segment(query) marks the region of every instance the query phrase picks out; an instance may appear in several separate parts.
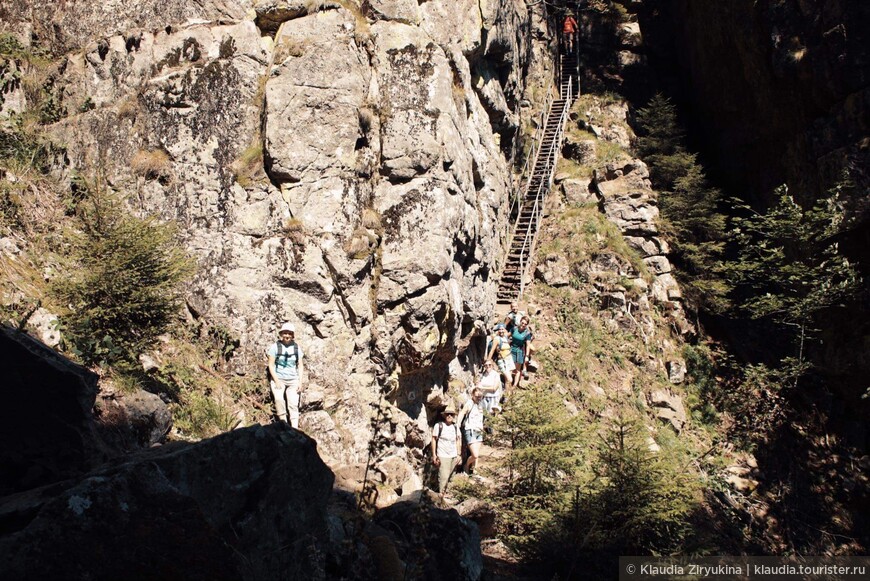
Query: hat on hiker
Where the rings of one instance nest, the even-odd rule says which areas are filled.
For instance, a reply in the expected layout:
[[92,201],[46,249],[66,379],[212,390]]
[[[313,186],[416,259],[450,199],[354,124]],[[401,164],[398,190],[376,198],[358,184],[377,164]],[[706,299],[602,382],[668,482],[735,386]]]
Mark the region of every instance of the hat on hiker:
[[456,410],[453,404],[451,403],[450,402],[442,412],[442,415],[456,415]]
[[504,324],[504,323],[499,322],[501,323],[496,324],[495,329],[495,330],[499,330],[504,329],[506,328]]
[[279,331],[279,334],[285,332],[295,333],[295,326],[291,323],[287,322],[282,325],[282,326]]

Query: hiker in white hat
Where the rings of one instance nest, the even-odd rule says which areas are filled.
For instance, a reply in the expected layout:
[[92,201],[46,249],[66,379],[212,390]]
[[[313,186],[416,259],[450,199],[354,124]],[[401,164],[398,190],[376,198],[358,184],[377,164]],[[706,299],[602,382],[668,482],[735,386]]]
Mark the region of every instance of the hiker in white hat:
[[268,348],[268,366],[271,390],[275,401],[276,413],[278,420],[285,422],[289,421],[292,427],[298,428],[299,418],[299,393],[304,389],[300,386],[303,372],[303,354],[301,349],[295,341],[295,326],[288,322],[283,324],[278,333],[279,340]]
[[438,468],[438,492],[444,495],[449,480],[460,460],[459,456],[461,449],[461,435],[459,427],[455,422],[456,410],[452,403],[448,403],[447,407],[442,413],[442,421],[438,422],[433,426],[431,446],[434,465]]

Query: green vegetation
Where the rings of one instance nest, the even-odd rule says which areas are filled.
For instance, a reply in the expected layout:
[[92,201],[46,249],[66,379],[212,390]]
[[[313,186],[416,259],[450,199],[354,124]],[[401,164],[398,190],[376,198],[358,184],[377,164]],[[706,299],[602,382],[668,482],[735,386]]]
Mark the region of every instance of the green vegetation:
[[[504,414],[495,419],[496,437],[512,445],[506,464],[509,471],[498,494],[489,500],[497,504],[503,538],[549,576],[570,577],[582,563],[585,570],[612,565],[612,558],[627,554],[672,554],[683,550],[694,534],[691,519],[700,504],[700,483],[697,476],[685,467],[692,456],[667,430],[663,430],[658,453],[650,451],[649,433],[632,407],[623,408],[629,415],[621,415],[604,424],[588,416],[571,416],[552,385],[543,385],[521,392],[505,406]],[[466,484],[459,486],[464,493],[483,494],[480,490]]]
[[[764,362],[739,363],[718,350],[695,347],[686,350],[690,381],[687,387],[693,416],[712,431],[721,430],[730,441],[751,449],[782,427],[794,411],[794,390],[804,380],[809,398],[814,388],[827,389],[812,370],[815,340],[826,316],[856,299],[862,282],[856,269],[842,253],[837,242],[845,227],[845,215],[840,198],[852,186],[847,177],[809,208],[797,202],[810,196],[792,195],[784,185],[772,193],[767,208],[760,210],[736,198],[723,204],[723,193],[709,183],[695,153],[687,152],[675,105],[659,94],[636,115],[641,132],[637,145],[638,153],[649,163],[654,184],[663,191],[660,200],[664,232],[668,237],[681,273],[688,278],[688,298],[703,311],[755,321],[748,329],[748,340],[769,345]],[[731,236],[726,244],[726,229]]]
[[547,387],[537,386],[519,393],[505,406],[504,413],[495,419],[496,437],[511,445],[506,465],[509,471],[502,500],[499,504],[499,513],[502,519],[504,537],[522,550],[529,551],[540,533],[550,525],[551,521],[564,505],[564,490],[581,463],[581,423],[569,415],[560,397]]
[[584,263],[600,255],[612,255],[627,263],[644,278],[650,277],[647,267],[638,254],[630,248],[618,228],[598,211],[596,205],[589,205],[569,208],[553,220],[558,220],[556,227],[564,234],[556,237],[544,237],[540,243],[538,254],[543,257],[550,255],[563,255],[570,262],[578,267],[572,270],[579,276]]
[[671,243],[673,259],[680,267],[687,298],[691,303],[712,312],[722,312],[729,307],[728,295],[729,289],[724,272],[724,248],[726,233],[726,216],[721,210],[722,192],[708,183],[703,169],[697,161],[697,155],[686,150],[683,130],[677,121],[676,106],[667,98],[658,93],[645,108],[638,110],[637,118],[640,134],[637,143],[637,153],[649,164],[654,185],[661,191],[660,202],[664,232]]
[[[502,413],[490,423],[496,428],[492,438],[510,450],[493,479],[498,482],[487,498],[497,507],[499,535],[545,578],[573,578],[581,576],[602,577],[611,574],[613,559],[620,554],[666,554],[695,551],[706,545],[696,532],[694,520],[702,507],[701,489],[704,451],[710,449],[712,434],[689,423],[678,437],[669,425],[662,424],[648,408],[647,395],[653,390],[683,391],[669,383],[662,370],[649,363],[663,356],[645,330],[652,323],[665,337],[670,332],[661,314],[650,308],[617,322],[614,310],[602,309],[601,289],[624,289],[628,300],[639,300],[642,286],[651,278],[638,254],[628,247],[618,229],[592,205],[571,207],[550,218],[540,234],[540,257],[556,256],[567,261],[569,284],[556,288],[535,284],[527,300],[542,312],[532,324],[546,326],[546,339],[535,356],[541,364],[533,384],[511,393]],[[696,393],[715,379],[699,374],[698,384],[688,388]],[[480,495],[482,491],[460,483],[461,493]],[[721,461],[711,452],[710,461]]]
[[69,235],[69,252],[65,262],[65,274],[56,278],[52,285],[52,292],[57,303],[65,307],[62,320],[65,335],[75,353],[86,363],[133,364],[140,353],[151,346],[159,335],[168,330],[180,305],[182,283],[192,274],[192,264],[177,244],[173,227],[150,218],[143,219],[130,214],[116,195],[100,187],[91,190],[75,209],[82,229]]
[[54,146],[37,132],[27,127],[24,118],[16,116],[0,130],[0,161],[5,169],[42,172],[46,171],[53,155],[59,151]]
[[663,447],[658,454],[651,453],[646,438],[646,429],[636,420],[616,417],[599,444],[596,478],[590,486],[586,506],[577,507],[589,513],[582,521],[592,534],[585,537],[591,550],[603,549],[614,554],[672,554],[678,551],[690,533],[688,518],[697,503],[698,480],[682,465],[685,459],[678,456],[679,451]]
[[838,186],[809,210],[801,209],[784,185],[776,191],[776,203],[764,213],[759,213],[744,205],[739,207],[749,215],[734,217],[737,246],[737,259],[729,264],[729,273],[741,294],[740,306],[754,318],[766,318],[789,329],[797,350],[793,365],[798,376],[802,373],[806,364],[805,345],[814,329],[813,324],[818,314],[845,301],[856,294],[860,281],[856,268],[840,253],[836,238],[843,220],[843,213],[838,194],[842,186]]
[[689,520],[699,503],[698,486],[694,476],[682,469],[679,456],[665,449],[656,455],[651,453],[643,436],[644,429],[636,421],[617,417],[598,444],[594,476],[586,485],[577,485],[569,505],[541,536],[537,548],[537,560],[547,568],[547,573],[573,579],[581,569],[584,576],[596,578],[608,576],[617,557],[621,555],[665,555],[679,553],[693,533]]
[[266,177],[263,170],[264,166],[264,148],[258,137],[257,142],[252,144],[243,151],[238,158],[231,166],[234,175],[237,183],[244,188],[251,187],[259,181],[265,181]]
[[564,157],[559,157],[556,164],[555,175],[565,175],[570,179],[578,179],[591,178],[594,168],[588,165],[582,165],[571,159]]

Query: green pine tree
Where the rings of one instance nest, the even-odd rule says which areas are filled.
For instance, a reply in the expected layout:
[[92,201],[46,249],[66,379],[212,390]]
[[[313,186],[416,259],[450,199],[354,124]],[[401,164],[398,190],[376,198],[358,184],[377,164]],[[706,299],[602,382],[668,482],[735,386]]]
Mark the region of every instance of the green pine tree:
[[193,264],[177,243],[173,226],[150,218],[141,218],[131,215],[116,196],[102,189],[95,189],[76,207],[82,230],[71,234],[71,247],[66,260],[66,272],[57,278],[52,287],[56,302],[65,307],[61,319],[66,340],[70,342],[74,351],[87,363],[130,364],[163,333],[167,331],[181,304],[181,284],[192,274]]
[[662,229],[672,246],[672,257],[680,268],[679,275],[685,287],[688,301],[714,312],[723,312],[728,306],[728,280],[723,271],[723,257],[726,228],[726,217],[720,210],[723,196],[721,191],[710,184],[695,154],[687,151],[684,142],[685,137],[677,118],[676,106],[667,98],[657,93],[646,107],[639,110],[636,118],[641,131],[637,143],[638,154],[649,164],[654,185],[661,191],[660,198]]
[[795,363],[800,373],[806,366],[806,346],[814,331],[814,320],[822,311],[842,304],[856,292],[860,285],[860,278],[855,268],[840,251],[836,236],[842,227],[843,211],[839,201],[839,185],[812,208],[805,211],[790,195],[786,186],[776,189],[776,203],[764,213],[757,212],[745,205],[738,206],[748,214],[734,219],[738,257],[729,266],[729,274],[741,293],[740,305],[752,318],[771,320],[789,329],[796,344]]
[[506,404],[503,413],[494,419],[495,438],[508,442],[510,446],[507,461],[510,476],[505,484],[504,495],[498,501],[506,538],[522,551],[531,551],[538,534],[549,526],[554,517],[565,509],[567,498],[566,493],[582,460],[582,426],[579,420],[569,414],[561,398],[549,387],[538,385],[526,390],[520,391]]

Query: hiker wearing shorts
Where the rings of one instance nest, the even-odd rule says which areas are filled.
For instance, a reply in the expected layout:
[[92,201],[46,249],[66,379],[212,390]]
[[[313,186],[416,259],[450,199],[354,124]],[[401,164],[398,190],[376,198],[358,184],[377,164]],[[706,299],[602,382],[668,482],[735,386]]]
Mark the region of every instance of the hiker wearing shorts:
[[526,366],[529,356],[529,345],[533,339],[532,331],[529,328],[529,320],[528,316],[523,316],[520,321],[518,327],[514,329],[511,335],[511,354],[514,365],[512,386],[516,387],[520,385],[520,380],[523,376],[527,376]]
[[503,323],[498,323],[496,327],[495,335],[493,339],[491,349],[484,360],[495,360],[496,366],[504,379],[505,385],[511,385],[511,374],[514,368],[513,360],[511,356],[511,348],[508,333]]
[[464,466],[465,472],[470,475],[474,475],[474,470],[478,460],[483,439],[483,417],[484,413],[480,404],[483,396],[482,391],[478,388],[473,388],[470,399],[466,401],[461,410],[458,417],[457,422],[462,428],[464,438],[469,450],[469,455]]

